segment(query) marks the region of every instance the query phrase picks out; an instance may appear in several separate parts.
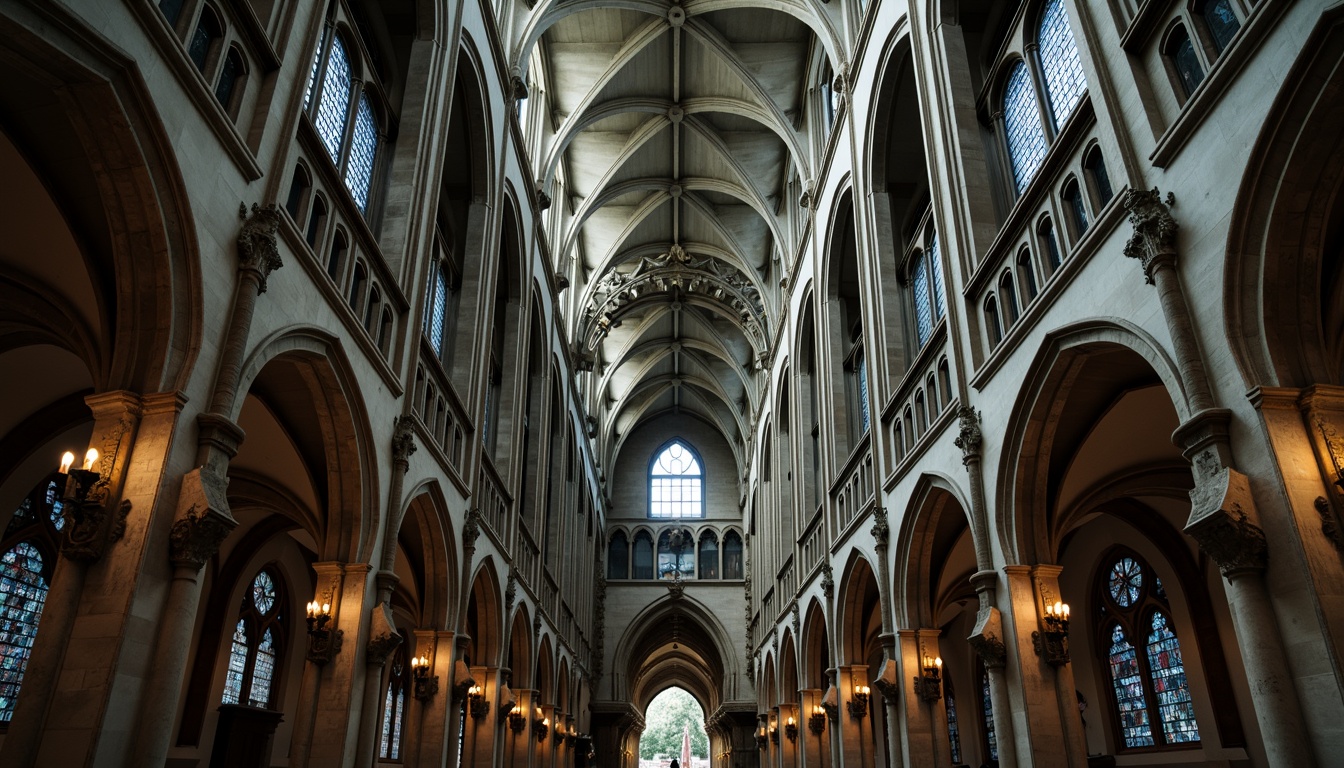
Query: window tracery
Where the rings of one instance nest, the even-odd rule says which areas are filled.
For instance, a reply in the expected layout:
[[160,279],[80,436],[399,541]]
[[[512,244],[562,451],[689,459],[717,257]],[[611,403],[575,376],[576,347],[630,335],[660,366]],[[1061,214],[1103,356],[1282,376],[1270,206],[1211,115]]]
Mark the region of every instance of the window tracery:
[[222,704],[240,704],[267,709],[272,705],[274,682],[278,671],[284,632],[283,595],[277,577],[269,566],[261,569],[255,576],[246,592],[232,636],[222,698]]

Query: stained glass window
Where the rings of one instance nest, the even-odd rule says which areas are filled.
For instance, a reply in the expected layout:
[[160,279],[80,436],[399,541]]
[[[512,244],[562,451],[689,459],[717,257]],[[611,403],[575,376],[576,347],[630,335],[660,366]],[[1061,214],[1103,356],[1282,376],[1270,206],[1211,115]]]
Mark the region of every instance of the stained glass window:
[[1097,196],[1098,208],[1103,207],[1113,198],[1113,191],[1101,152],[1099,148],[1094,148],[1085,160],[1084,164],[1091,178]]
[[1168,54],[1176,71],[1184,93],[1187,98],[1194,93],[1204,78],[1204,71],[1196,53],[1190,37],[1184,27],[1178,27],[1172,34],[1168,46]]
[[743,544],[739,535],[734,531],[730,531],[724,535],[723,548],[723,579],[743,579]]
[[939,248],[938,234],[934,232],[931,237],[928,255],[930,272],[932,277],[932,292],[933,314],[935,320],[942,318],[945,313],[943,278]]
[[378,126],[369,97],[365,94],[360,97],[357,109],[349,161],[345,176],[345,183],[360,210],[364,211],[367,206],[378,139]]
[[861,423],[861,433],[866,433],[870,427],[870,418],[866,360],[861,348],[858,353],[857,366],[857,378]]
[[1081,236],[1087,229],[1089,225],[1087,211],[1077,182],[1072,182],[1064,191],[1063,196],[1066,206],[1066,210],[1069,214],[1074,236]]
[[954,693],[951,687],[950,679],[946,679],[944,685],[944,699],[949,741],[951,761],[954,765],[962,763],[961,754],[961,745],[958,720]]
[[700,579],[719,579],[719,547],[717,539],[713,531],[706,531],[701,537],[697,557]]
[[396,761],[402,759],[401,751],[406,703],[409,678],[406,674],[405,642],[403,642],[395,653],[389,673],[389,678],[384,700],[379,757],[385,759]]
[[1062,126],[1074,110],[1087,90],[1087,84],[1063,0],[1048,0],[1044,7],[1038,35],[1040,61],[1055,125]]
[[243,73],[243,64],[240,56],[236,49],[231,48],[225,58],[215,91],[218,102],[227,110],[231,107],[235,87]]
[[629,550],[626,534],[622,531],[616,531],[610,541],[608,555],[608,579],[623,579],[628,578]]
[[1127,747],[1151,746],[1153,742],[1144,691],[1134,648],[1120,625],[1115,624],[1111,634],[1111,644],[1108,651],[1109,665],[1120,723],[1121,734]]
[[167,20],[169,24],[175,26],[180,16],[184,4],[184,0],[160,0],[158,6],[161,12]]
[[30,541],[22,541],[10,548],[0,559],[0,722],[10,722],[37,631],[49,585],[44,574],[45,561],[40,550]]
[[440,263],[435,266],[431,278],[425,323],[425,331],[430,345],[436,356],[442,358],[446,315],[448,282],[444,266]]
[[1106,639],[1103,651],[1114,697],[1119,736],[1125,748],[1170,746],[1198,742],[1200,737],[1179,643],[1171,623],[1166,592],[1148,567],[1135,554],[1119,554],[1105,567],[1099,616],[1106,622],[1101,628]]
[[987,673],[982,671],[982,709],[988,753],[990,760],[998,760],[997,739],[994,724],[993,710],[989,677]]
[[650,469],[650,516],[657,518],[703,517],[703,474],[699,460],[689,446],[678,440],[666,446],[655,458]]
[[338,34],[332,42],[315,119],[315,127],[333,162],[339,163],[351,93],[352,77],[350,63],[343,39]]
[[1009,75],[1005,91],[1003,111],[1006,139],[1014,176],[1016,191],[1020,194],[1035,176],[1045,156],[1046,142],[1039,112],[1026,62],[1018,61]]
[[635,537],[633,546],[632,559],[632,579],[650,579],[654,578],[653,559],[653,543],[650,534],[646,531],[640,531]]
[[323,32],[320,38],[316,49],[314,53],[312,65],[305,93],[304,107],[307,109],[311,102],[321,63],[322,55],[327,37],[327,28],[324,27]]
[[917,337],[920,348],[926,343],[932,334],[933,322],[933,310],[928,286],[929,278],[926,266],[927,260],[925,252],[919,252],[914,259],[912,279]]
[[1204,3],[1200,11],[1218,52],[1221,53],[1229,44],[1240,28],[1240,23],[1231,7],[1229,0],[1213,0]]
[[232,635],[221,702],[225,704],[245,704],[263,709],[271,706],[280,650],[283,637],[280,588],[277,579],[269,569],[261,569],[253,579],[244,597],[239,616]]
[[1175,743],[1198,742],[1200,738],[1183,664],[1179,642],[1169,626],[1166,616],[1161,611],[1151,614],[1150,627],[1151,631],[1147,639],[1147,655],[1153,690],[1156,698],[1165,741],[1170,744]]
[[212,10],[205,8],[202,13],[188,46],[188,56],[201,72],[205,71],[208,56],[214,44],[222,35],[222,29],[220,23]]

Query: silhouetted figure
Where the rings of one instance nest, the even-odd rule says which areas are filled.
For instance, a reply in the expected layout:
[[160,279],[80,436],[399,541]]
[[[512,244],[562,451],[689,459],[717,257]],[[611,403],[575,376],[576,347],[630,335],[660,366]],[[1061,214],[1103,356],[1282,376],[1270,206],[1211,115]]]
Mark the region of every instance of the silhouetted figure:
[[669,764],[669,768],[680,768],[680,764],[677,758],[673,758]]

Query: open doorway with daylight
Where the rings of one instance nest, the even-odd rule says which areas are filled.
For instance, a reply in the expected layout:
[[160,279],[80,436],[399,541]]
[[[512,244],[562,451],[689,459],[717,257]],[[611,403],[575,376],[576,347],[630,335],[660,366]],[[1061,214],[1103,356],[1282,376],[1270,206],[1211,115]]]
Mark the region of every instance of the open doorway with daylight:
[[693,694],[679,687],[671,687],[661,692],[651,700],[645,712],[645,727],[640,737],[639,768],[668,768],[675,759],[679,768],[709,768],[709,741],[705,726],[705,713]]

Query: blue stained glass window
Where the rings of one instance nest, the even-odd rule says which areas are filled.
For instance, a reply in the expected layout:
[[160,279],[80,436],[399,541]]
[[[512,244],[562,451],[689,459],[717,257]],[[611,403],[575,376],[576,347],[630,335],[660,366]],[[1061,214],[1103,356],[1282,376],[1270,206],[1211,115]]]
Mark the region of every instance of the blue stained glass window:
[[206,8],[202,13],[188,46],[188,56],[201,72],[205,71],[207,58],[215,41],[222,36],[222,29],[217,18],[210,9]]
[[961,754],[961,746],[955,698],[950,686],[946,686],[944,699],[952,764],[958,764],[962,763]]
[[1183,664],[1179,641],[1169,627],[1167,617],[1159,611],[1152,614],[1150,625],[1151,631],[1147,639],[1147,658],[1154,693],[1157,700],[1159,716],[1162,723],[1164,740],[1167,744],[1198,742],[1200,737]]
[[437,264],[434,269],[429,290],[430,295],[426,313],[425,328],[428,340],[436,356],[442,357],[443,352],[444,328],[446,311],[447,279],[443,264]]
[[326,41],[326,28],[324,27],[322,35],[319,38],[318,44],[314,53],[312,65],[305,92],[304,108],[306,109],[310,106],[318,75],[320,68],[322,52]]
[[44,560],[40,551],[32,543],[25,541],[17,544],[0,557],[0,722],[10,722],[37,631],[49,585],[43,576]]
[[933,326],[933,312],[928,283],[928,275],[926,265],[926,255],[923,251],[916,255],[913,267],[913,287],[916,328],[918,345],[922,347],[930,338]]
[[861,419],[861,431],[865,433],[870,429],[870,417],[866,359],[860,349],[857,364],[857,372]]
[[364,211],[367,205],[378,138],[378,126],[369,97],[365,94],[361,96],[358,104],[349,161],[345,176],[346,185],[360,210]]
[[931,238],[928,254],[930,272],[932,276],[933,306],[935,320],[942,318],[945,313],[944,294],[944,283],[939,250],[939,240],[936,231]]
[[1014,175],[1016,191],[1020,194],[1035,176],[1045,156],[1046,141],[1026,62],[1019,61],[1014,67],[1008,78],[1004,99],[1004,120],[1007,143]]
[[1186,97],[1192,95],[1201,83],[1204,77],[1204,72],[1189,35],[1184,27],[1179,27],[1173,32],[1169,46],[1169,55],[1174,65]]
[[703,474],[700,463],[691,449],[681,441],[673,441],[658,455],[650,469],[650,516],[660,518],[703,517]]
[[1044,8],[1038,34],[1039,54],[1055,126],[1062,126],[1074,110],[1087,90],[1087,84],[1063,0],[1048,0]]
[[348,55],[342,39],[338,34],[332,42],[315,121],[316,129],[333,162],[339,163],[341,144],[343,139],[350,99],[352,76]]
[[222,703],[227,704],[238,704],[241,700],[243,684],[249,650],[246,623],[241,618],[236,625],[232,640]]
[[243,73],[243,63],[236,49],[231,49],[226,56],[216,88],[215,93],[217,100],[226,110],[230,108],[235,87]]
[[1140,674],[1135,649],[1120,625],[1114,624],[1111,634],[1111,643],[1108,654],[1109,665],[1115,698],[1120,721],[1120,731],[1126,747],[1152,746],[1154,742],[1149,721],[1145,693]]
[[1113,600],[1121,607],[1130,607],[1138,600],[1143,583],[1143,571],[1134,559],[1127,557],[1122,557],[1112,566],[1108,578],[1108,589]]
[[1229,0],[1215,0],[1204,3],[1201,13],[1219,54],[1227,47],[1240,28],[1240,23],[1231,7]]
[[997,741],[994,722],[990,683],[987,672],[982,677],[982,709],[989,755],[990,759],[997,761],[999,756],[997,746]]
[[267,629],[263,634],[262,639],[257,648],[249,695],[249,703],[255,707],[267,707],[269,703],[271,686],[275,668],[276,651],[272,629]]
[[252,587],[252,595],[254,604],[258,612],[264,614],[269,613],[275,604],[276,596],[274,581],[266,571],[261,571],[254,580]]
[[402,759],[401,750],[408,681],[406,674],[406,645],[404,641],[397,649],[390,668],[387,687],[384,698],[379,757],[384,759],[396,761]]

